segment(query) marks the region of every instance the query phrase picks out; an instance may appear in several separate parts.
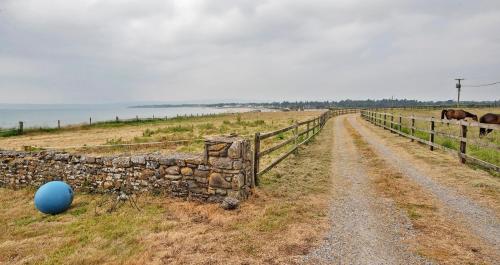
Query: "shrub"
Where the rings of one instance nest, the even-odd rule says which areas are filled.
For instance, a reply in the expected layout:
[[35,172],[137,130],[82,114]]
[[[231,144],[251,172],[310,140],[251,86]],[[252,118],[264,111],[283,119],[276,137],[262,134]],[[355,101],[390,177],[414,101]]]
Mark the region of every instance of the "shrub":
[[168,133],[189,132],[192,132],[193,130],[193,126],[185,125],[186,126],[178,125],[177,126],[169,127],[162,128],[157,130],[157,132]]
[[109,139],[106,140],[106,144],[109,145],[117,145],[124,144],[124,142],[121,137],[116,139],[115,138]]
[[15,136],[19,134],[17,129],[14,129],[10,130],[0,131],[0,137],[8,137]]
[[149,137],[152,136],[155,132],[149,129],[147,129],[143,132],[143,136],[145,137]]
[[211,123],[206,123],[198,125],[198,128],[204,130],[208,130],[213,129],[216,127]]

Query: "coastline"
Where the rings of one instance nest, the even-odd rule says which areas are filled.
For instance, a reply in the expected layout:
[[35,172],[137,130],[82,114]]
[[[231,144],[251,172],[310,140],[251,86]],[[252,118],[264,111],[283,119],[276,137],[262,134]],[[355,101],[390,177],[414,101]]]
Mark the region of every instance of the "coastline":
[[[0,108],[0,130],[7,129],[17,128],[20,121],[24,123],[25,128],[41,127],[42,128],[56,128],[58,123],[62,126],[79,125],[97,122],[103,122],[119,120],[141,119],[168,118],[182,116],[216,114],[246,112],[256,111],[258,109],[252,108],[240,108],[232,107],[228,108],[206,107],[187,107],[151,108],[130,108],[126,105],[40,105],[33,106],[27,105],[14,105],[11,107],[6,107]],[[258,111],[266,111],[263,108]]]

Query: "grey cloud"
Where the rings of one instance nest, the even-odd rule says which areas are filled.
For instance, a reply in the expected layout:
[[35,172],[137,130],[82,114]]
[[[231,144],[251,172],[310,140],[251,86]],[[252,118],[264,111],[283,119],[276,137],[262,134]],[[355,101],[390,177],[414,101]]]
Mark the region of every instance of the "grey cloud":
[[[476,83],[500,80],[500,57],[500,3],[496,1],[400,1],[392,0],[370,1],[294,1],[288,0],[220,1],[186,0],[164,1],[83,0],[79,1],[50,0],[3,0],[0,5],[0,102],[96,102],[146,100],[234,99],[249,100],[378,98],[394,96],[422,99],[449,99],[455,96],[453,77],[461,75]],[[471,100],[498,99],[498,86],[464,91],[464,97]]]

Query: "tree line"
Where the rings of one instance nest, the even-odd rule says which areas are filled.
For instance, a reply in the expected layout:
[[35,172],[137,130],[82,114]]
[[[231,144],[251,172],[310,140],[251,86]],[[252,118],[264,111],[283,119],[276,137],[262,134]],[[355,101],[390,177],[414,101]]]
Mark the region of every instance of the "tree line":
[[[443,101],[424,101],[405,99],[379,99],[375,100],[371,99],[363,100],[348,100],[332,101],[292,101],[270,102],[264,103],[260,102],[250,103],[226,103],[204,104],[165,104],[151,105],[133,106],[133,108],[157,108],[180,107],[242,107],[259,108],[282,109],[298,110],[307,109],[345,108],[380,108],[403,107],[424,107],[428,106],[443,107],[447,106],[452,107],[456,106],[456,101],[451,100]],[[459,104],[462,106],[488,106],[495,107],[500,106],[500,100],[496,100],[494,101],[464,101]]]

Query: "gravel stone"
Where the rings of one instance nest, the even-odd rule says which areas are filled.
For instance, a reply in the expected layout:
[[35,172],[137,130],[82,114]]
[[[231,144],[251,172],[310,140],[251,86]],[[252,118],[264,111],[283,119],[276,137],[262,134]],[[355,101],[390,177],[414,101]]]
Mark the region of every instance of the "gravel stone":
[[221,204],[219,205],[225,210],[233,210],[239,207],[240,202],[238,199],[231,197],[225,197]]

